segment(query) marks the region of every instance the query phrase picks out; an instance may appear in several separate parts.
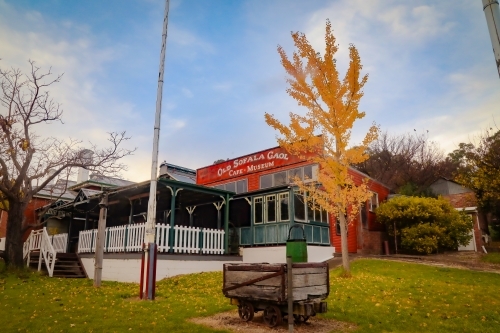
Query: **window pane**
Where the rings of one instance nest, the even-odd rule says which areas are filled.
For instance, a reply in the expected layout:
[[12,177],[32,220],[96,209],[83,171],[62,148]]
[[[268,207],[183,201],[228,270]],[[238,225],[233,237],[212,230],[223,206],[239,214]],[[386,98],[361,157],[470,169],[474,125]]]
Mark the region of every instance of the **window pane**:
[[273,186],[272,181],[272,174],[268,174],[270,175],[264,175],[260,177],[260,187],[261,189],[268,188]]
[[289,219],[289,194],[287,193],[282,193],[279,195],[280,201],[280,221],[288,221]]
[[305,221],[305,207],[303,194],[299,192],[295,192],[294,195],[294,205],[295,215],[295,219],[299,221]]
[[373,191],[370,201],[370,211],[374,211],[378,206],[378,194],[374,192]]
[[310,221],[314,221],[314,206],[312,202],[308,202],[307,207],[307,219]]
[[304,173],[303,177],[304,181],[311,180],[312,180],[313,176],[312,165],[308,165],[310,166],[304,166],[303,171],[304,169]]
[[225,186],[226,184],[226,189],[227,191],[236,192],[236,189],[235,182],[230,182],[232,183],[226,183]]
[[254,199],[254,223],[257,224],[262,223],[263,221],[263,202],[262,197],[259,197]]
[[325,223],[328,223],[328,214],[326,210],[322,208],[321,209],[321,221]]
[[266,212],[267,210],[266,219],[267,217],[266,222],[276,222],[276,196],[274,195],[270,195],[266,197]]
[[321,218],[321,209],[320,207],[316,205],[314,208],[314,221],[320,222],[322,221]]
[[312,174],[311,178],[314,180],[317,180],[318,178],[318,165],[314,164],[316,165],[312,165]]
[[285,172],[279,172],[274,174],[274,186],[284,185],[288,183],[287,178],[287,173]]
[[289,175],[288,175],[290,184],[291,183],[293,183],[295,178],[297,177],[301,179],[302,181],[303,177],[303,172],[302,168],[297,168],[288,171]]
[[237,184],[236,193],[243,193],[247,192],[247,180],[241,180],[236,183]]
[[360,216],[362,224],[362,225],[365,229],[367,226],[367,216],[366,205],[367,204],[363,203],[360,208]]

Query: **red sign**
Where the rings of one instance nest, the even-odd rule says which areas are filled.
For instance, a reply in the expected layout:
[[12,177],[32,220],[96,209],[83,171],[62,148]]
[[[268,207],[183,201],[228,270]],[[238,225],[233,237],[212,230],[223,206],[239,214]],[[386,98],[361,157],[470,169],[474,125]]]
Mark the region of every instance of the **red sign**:
[[248,155],[224,162],[203,168],[197,169],[197,184],[206,184],[243,175],[270,169],[304,161],[293,155],[291,155],[283,149],[278,147]]

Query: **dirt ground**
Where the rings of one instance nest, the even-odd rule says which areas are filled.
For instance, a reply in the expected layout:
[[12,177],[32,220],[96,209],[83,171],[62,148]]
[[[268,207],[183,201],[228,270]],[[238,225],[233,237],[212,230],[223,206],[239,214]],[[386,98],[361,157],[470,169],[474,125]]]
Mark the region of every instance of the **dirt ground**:
[[[279,326],[272,328],[269,327],[264,323],[261,312],[255,314],[255,316],[252,321],[245,322],[239,318],[237,310],[231,310],[231,311],[220,313],[210,317],[196,318],[191,319],[192,322],[217,329],[225,329],[232,332],[251,333],[288,332],[287,316],[284,318],[283,323]],[[332,320],[323,319],[312,317],[305,323],[303,323],[294,325],[294,332],[303,333],[326,333],[335,330],[345,332],[349,332],[357,327],[353,324]]]

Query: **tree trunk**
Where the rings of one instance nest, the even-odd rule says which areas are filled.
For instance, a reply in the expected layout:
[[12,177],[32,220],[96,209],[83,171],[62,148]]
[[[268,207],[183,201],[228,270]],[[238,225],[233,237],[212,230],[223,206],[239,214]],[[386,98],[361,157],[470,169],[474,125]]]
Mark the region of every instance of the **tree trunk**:
[[6,264],[12,266],[21,268],[24,265],[23,260],[23,253],[22,226],[24,219],[24,213],[26,205],[21,202],[10,201],[8,214],[6,239],[5,256]]
[[350,274],[350,270],[349,255],[348,250],[347,229],[347,225],[345,217],[342,213],[339,216],[341,235],[341,244],[342,260],[343,268],[345,273]]

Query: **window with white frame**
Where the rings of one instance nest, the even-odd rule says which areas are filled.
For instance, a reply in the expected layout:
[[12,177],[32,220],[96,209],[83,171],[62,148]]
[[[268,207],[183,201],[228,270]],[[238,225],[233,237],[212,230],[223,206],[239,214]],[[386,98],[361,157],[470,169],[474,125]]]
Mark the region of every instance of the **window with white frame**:
[[289,193],[277,193],[253,198],[254,206],[254,222],[255,224],[280,222],[289,221]]
[[297,168],[273,173],[260,176],[260,187],[261,189],[293,183],[294,179],[298,178],[303,181],[313,181],[317,179],[317,175],[318,165],[310,165],[306,166]]
[[369,206],[369,210],[372,212],[374,212],[379,205],[378,197],[378,193],[374,192],[372,192],[372,195],[368,202]]
[[264,219],[263,220],[264,212],[264,206],[263,197],[258,197],[254,198],[254,224],[259,224],[263,223]]

